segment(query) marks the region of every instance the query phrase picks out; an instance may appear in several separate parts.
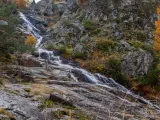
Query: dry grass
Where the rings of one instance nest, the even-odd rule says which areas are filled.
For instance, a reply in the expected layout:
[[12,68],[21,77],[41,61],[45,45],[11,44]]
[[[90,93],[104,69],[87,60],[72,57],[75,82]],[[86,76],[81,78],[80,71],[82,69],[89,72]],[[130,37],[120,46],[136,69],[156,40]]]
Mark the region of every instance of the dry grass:
[[57,24],[54,22],[50,22],[48,26],[48,28],[51,28]]
[[45,85],[41,84],[32,84],[29,92],[31,93],[29,94],[36,95],[46,94],[50,94],[54,91],[53,90]]
[[6,115],[7,116],[12,120],[16,120],[13,115],[2,108],[0,108],[0,114]]
[[73,111],[69,110],[69,120],[72,120],[72,112]]
[[53,93],[54,92],[58,93],[62,95],[65,93],[62,91],[57,89],[53,89]]
[[101,72],[104,68],[105,65],[104,65],[107,60],[108,56],[104,56],[102,52],[100,51],[96,51],[96,50],[92,52],[89,59],[87,60],[82,60],[76,59],[76,61],[80,63],[82,68],[88,69],[89,71],[94,72]]
[[138,85],[138,82],[133,78],[129,78],[129,81],[132,88],[133,86],[133,89],[131,89],[140,93],[144,93],[142,94],[149,99],[154,100],[160,101],[160,90],[159,85],[154,86],[154,87],[150,85],[144,85],[139,83]]
[[65,0],[52,0],[53,2],[54,3],[65,2]]

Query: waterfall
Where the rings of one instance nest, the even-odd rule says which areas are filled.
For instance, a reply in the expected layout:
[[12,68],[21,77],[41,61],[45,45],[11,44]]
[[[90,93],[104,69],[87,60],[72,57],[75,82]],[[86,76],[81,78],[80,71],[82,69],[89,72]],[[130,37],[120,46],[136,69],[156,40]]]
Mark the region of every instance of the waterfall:
[[41,57],[41,54],[46,53],[48,57],[49,64],[55,67],[56,68],[70,72],[70,75],[75,82],[86,82],[91,84],[95,84],[95,85],[108,88],[113,90],[122,92],[127,95],[131,96],[136,99],[137,99],[150,106],[154,108],[160,112],[160,107],[156,105],[155,105],[149,101],[135,94],[123,86],[115,82],[112,78],[108,78],[98,73],[93,74],[89,72],[88,71],[76,66],[69,64],[67,64],[63,63],[63,61],[60,56],[57,56],[54,51],[49,51],[43,48],[41,42],[42,44],[43,38],[40,34],[39,36],[38,32],[39,30],[29,21],[23,13],[19,12],[20,16],[20,17],[24,22],[21,28],[20,29],[24,32],[33,35],[36,39],[37,41],[36,46],[36,50],[38,51],[40,58],[39,56],[39,60],[43,59],[45,59]]

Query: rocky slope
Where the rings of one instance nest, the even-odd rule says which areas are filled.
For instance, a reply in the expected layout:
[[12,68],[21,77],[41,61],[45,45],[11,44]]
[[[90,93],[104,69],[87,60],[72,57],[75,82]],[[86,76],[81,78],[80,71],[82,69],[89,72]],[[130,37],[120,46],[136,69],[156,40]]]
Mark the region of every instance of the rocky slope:
[[[37,59],[27,55],[23,56],[24,63],[27,63],[28,68],[22,65],[20,66],[10,66],[2,72],[0,78],[3,85],[0,89],[0,105],[4,112],[0,112],[1,113],[0,118],[3,120],[9,120],[10,118],[20,120],[51,120],[55,119],[60,120],[66,120],[71,119],[78,120],[82,119],[86,120],[90,119],[107,120],[111,119],[114,120],[119,120],[123,119],[132,120],[139,120],[143,119],[152,120],[160,120],[160,114],[153,108],[140,100],[133,97],[125,93],[113,89],[95,85],[84,83],[75,82],[69,77],[69,73],[61,70],[60,69],[56,69],[52,66],[48,66],[46,70],[46,64],[39,65]],[[37,65],[33,65],[33,63],[37,63]]]
[[[154,61],[152,51],[150,51],[150,46],[152,43],[153,22],[151,17],[155,10],[147,11],[146,12],[147,6],[156,1],[134,1],[128,0],[127,2],[122,0],[121,1],[111,0],[92,1],[88,0],[84,1],[69,0],[67,2],[58,2],[51,7],[51,1],[41,1],[39,4],[31,6],[39,13],[34,13],[30,10],[23,11],[26,15],[28,20],[39,29],[35,35],[39,34],[43,35],[43,39],[42,43],[46,43],[42,46],[52,50],[57,50],[64,56],[71,59],[75,58],[78,62],[86,62],[86,60],[91,59],[87,64],[91,65],[92,69],[89,69],[93,72],[101,72],[107,76],[112,73],[117,76],[123,71],[125,74],[133,76],[147,74]],[[64,68],[57,67],[55,63],[51,64],[51,60],[47,62],[49,56],[43,51],[40,56],[35,53],[37,58],[27,54],[19,55],[14,59],[13,64],[7,66],[3,65],[0,65],[0,78],[1,82],[0,93],[0,119],[5,120],[9,119],[24,120],[76,120],[123,120],[140,120],[144,119],[149,120],[160,120],[159,105],[157,100],[152,104],[138,96],[134,96],[128,93],[123,92],[119,89],[112,87],[82,82],[76,82],[72,75],[71,71]],[[145,15],[142,17],[138,17],[137,11],[141,15]],[[69,65],[69,61],[64,59],[64,62]],[[130,30],[136,30],[133,32],[124,33]],[[102,67],[104,60],[105,62],[105,68]],[[142,5],[144,9],[137,10],[137,7],[141,9]],[[140,21],[140,25],[136,23]],[[128,37],[134,38],[132,40]],[[141,37],[139,39],[139,33]],[[97,64],[97,59],[99,60]],[[88,64],[94,62],[93,64]],[[113,60],[114,62],[110,64]]]
[[[47,47],[50,49],[62,49],[50,45],[53,44],[57,44],[54,46],[64,46],[67,52],[62,51],[67,57],[72,59],[75,58],[87,60],[82,62],[82,65],[88,69],[95,72],[100,72],[108,76],[111,76],[118,80],[121,78],[115,77],[106,72],[106,70],[110,71],[109,70],[106,60],[108,58],[112,55],[116,54],[117,58],[120,62],[120,71],[122,72],[122,76],[129,77],[142,76],[146,76],[151,69],[152,72],[152,66],[154,63],[153,52],[152,47],[153,39],[154,25],[156,9],[156,1],[154,0],[150,1],[150,0],[139,1],[131,0],[126,1],[122,0],[118,1],[112,0],[92,1],[88,0],[84,1],[68,0],[67,3],[60,3],[67,9],[63,10],[59,7],[59,4],[54,4],[55,8],[60,8],[53,11],[54,16],[62,16],[58,19],[58,23],[51,28],[50,26],[48,33],[51,33],[52,39]],[[94,55],[101,59],[96,62],[97,66],[106,66],[103,68],[99,69],[99,67],[91,68],[92,65],[85,61],[91,59],[90,63],[92,63],[96,57],[93,57]],[[105,60],[101,60],[102,56]]]

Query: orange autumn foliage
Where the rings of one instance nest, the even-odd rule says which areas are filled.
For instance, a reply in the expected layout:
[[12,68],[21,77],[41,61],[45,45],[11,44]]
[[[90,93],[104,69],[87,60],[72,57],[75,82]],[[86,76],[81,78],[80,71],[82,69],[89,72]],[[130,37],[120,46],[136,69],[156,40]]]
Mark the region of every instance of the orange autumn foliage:
[[157,14],[160,15],[160,5],[157,9]]
[[153,47],[156,55],[159,56],[160,56],[160,7],[158,7],[157,10],[158,19],[159,20],[155,21],[155,25],[156,29],[155,31],[154,42]]
[[18,8],[25,8],[27,3],[26,0],[15,0],[16,3]]
[[78,4],[81,5],[82,5],[88,0],[78,0]]
[[32,35],[28,35],[26,41],[25,39],[25,44],[28,45],[35,45],[36,44],[36,40]]

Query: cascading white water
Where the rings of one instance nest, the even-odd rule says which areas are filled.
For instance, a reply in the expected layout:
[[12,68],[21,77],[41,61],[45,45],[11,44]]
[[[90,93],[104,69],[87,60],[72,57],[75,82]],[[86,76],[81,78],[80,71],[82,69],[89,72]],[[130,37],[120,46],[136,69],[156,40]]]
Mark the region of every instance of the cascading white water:
[[[52,66],[58,67],[58,68],[63,70],[70,71],[71,77],[77,82],[79,81],[91,83],[96,85],[104,87],[115,90],[116,91],[120,91],[137,99],[143,102],[144,103],[149,105],[154,108],[158,111],[160,112],[160,107],[151,103],[151,102],[145,99],[144,98],[134,94],[134,93],[129,90],[123,86],[117,83],[111,78],[107,78],[104,76],[98,73],[93,74],[81,68],[73,66],[69,64],[64,64],[60,58],[60,56],[56,56],[53,51],[49,51],[43,48],[41,44],[41,43],[43,39],[44,38],[35,31],[39,31],[26,17],[23,13],[20,12],[20,18],[23,19],[24,23],[20,29],[24,32],[32,35],[36,38],[37,42],[36,44],[36,48],[40,56],[43,52],[44,53],[48,55],[48,60]],[[44,58],[39,57],[39,60]]]

